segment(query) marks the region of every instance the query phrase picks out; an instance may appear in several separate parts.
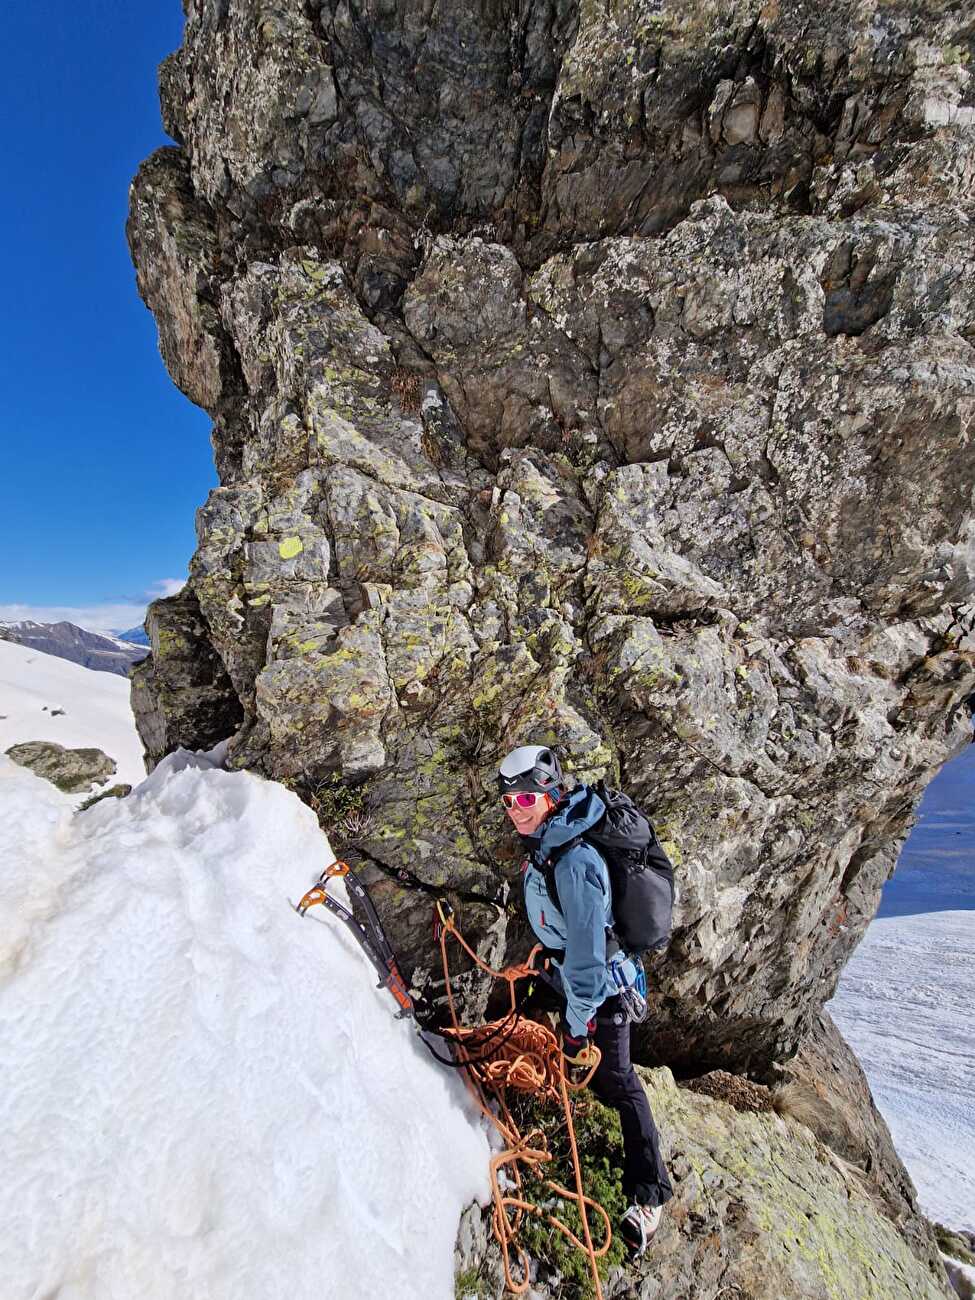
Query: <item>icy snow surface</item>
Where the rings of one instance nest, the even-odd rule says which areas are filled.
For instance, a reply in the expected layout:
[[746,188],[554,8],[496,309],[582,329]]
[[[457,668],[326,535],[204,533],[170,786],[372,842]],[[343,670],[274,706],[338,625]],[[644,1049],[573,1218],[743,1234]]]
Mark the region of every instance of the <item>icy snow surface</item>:
[[941,1252],[941,1259],[950,1275],[953,1270],[958,1272],[966,1281],[975,1286],[975,1267],[967,1265],[956,1259]]
[[[142,751],[130,705],[130,683],[127,678],[91,669],[11,642],[0,640],[0,754],[15,744],[30,741],[53,741],[68,748],[97,747],[117,762],[117,772],[108,784],[123,782],[135,785],[146,777]],[[52,716],[53,709],[64,709],[64,714]],[[72,801],[76,804],[88,796],[82,794]]]
[[828,1008],[864,1068],[876,1102],[890,1128],[897,1149],[918,1189],[920,1205],[928,1216],[956,1228],[975,1229],[975,962],[975,911],[954,911],[875,920],[843,973],[836,996]]
[[312,813],[282,787],[181,752],[166,759],[131,796],[72,815],[70,801],[50,785],[0,756],[0,1273],[3,1300],[174,1300],[340,1300],[365,1295],[397,1300],[449,1300],[453,1295],[453,1247],[460,1211],[476,1197],[487,1200],[488,1145],[459,1081],[429,1058],[345,930],[326,914],[300,919],[290,906],[333,858]]

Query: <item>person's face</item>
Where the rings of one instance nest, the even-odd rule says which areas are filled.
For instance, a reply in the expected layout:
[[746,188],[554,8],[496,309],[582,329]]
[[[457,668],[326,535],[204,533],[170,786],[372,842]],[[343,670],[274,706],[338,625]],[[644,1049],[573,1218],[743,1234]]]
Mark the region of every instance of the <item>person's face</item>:
[[524,799],[519,800],[517,796],[507,796],[504,805],[509,819],[520,834],[531,835],[544,821],[554,805],[549,794],[537,794],[531,806],[524,806]]

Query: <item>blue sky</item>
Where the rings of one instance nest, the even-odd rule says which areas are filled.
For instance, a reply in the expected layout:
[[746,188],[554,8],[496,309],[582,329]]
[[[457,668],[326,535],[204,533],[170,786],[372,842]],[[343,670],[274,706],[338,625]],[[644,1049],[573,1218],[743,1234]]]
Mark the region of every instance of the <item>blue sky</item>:
[[4,309],[0,316],[0,375],[3,464],[0,476],[0,618],[72,616],[88,625],[127,626],[139,620],[147,594],[168,590],[184,578],[194,543],[193,512],[216,482],[209,443],[210,420],[176,390],[159,357],[154,321],[138,297],[124,234],[128,185],[141,160],[166,140],[159,119],[156,66],[181,40],[183,17],[179,0],[126,4],[111,0],[32,0],[5,8],[0,103],[5,138],[0,238],[5,255],[3,269]]

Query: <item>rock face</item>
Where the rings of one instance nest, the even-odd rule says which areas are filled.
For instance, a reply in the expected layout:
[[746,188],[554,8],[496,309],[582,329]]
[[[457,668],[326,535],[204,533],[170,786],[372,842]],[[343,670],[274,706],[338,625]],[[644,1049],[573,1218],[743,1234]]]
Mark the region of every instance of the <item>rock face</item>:
[[222,663],[209,641],[194,592],[185,588],[179,594],[153,602],[147,618],[152,658],[133,672],[132,704],[142,740],[153,762],[177,748],[208,749],[232,733],[242,719],[242,710]]
[[16,744],[6,751],[6,755],[13,761],[32,770],[37,775],[51,782],[64,793],[85,793],[106,782],[117,770],[115,761],[98,748],[81,748],[69,749],[53,742],[35,741]]
[[894,1147],[888,1127],[874,1103],[862,1068],[830,1017],[823,1012],[814,1021],[797,1054],[782,1070],[786,1083],[776,1093],[776,1107],[806,1126],[825,1146],[861,1171],[878,1204],[909,1242],[916,1255],[936,1268],[939,1248],[926,1220],[917,1212],[916,1191]]
[[[768,1300],[945,1300],[951,1293],[936,1254],[930,1265],[914,1257],[890,1220],[882,1214],[857,1181],[804,1126],[768,1113],[742,1113],[724,1102],[677,1088],[668,1069],[642,1072],[670,1168],[675,1175],[675,1197],[668,1205],[652,1250],[638,1269],[615,1270],[604,1287],[605,1300],[720,1300]],[[476,1206],[463,1220],[458,1249],[458,1274],[478,1282],[457,1295],[485,1300],[504,1294],[497,1249],[488,1240]],[[542,1270],[532,1294],[538,1300],[553,1300],[561,1294],[559,1283],[550,1284]]]
[[[492,896],[517,872],[491,780],[498,760],[514,743],[559,741],[577,777],[613,776],[649,808],[678,862],[682,896],[673,943],[653,976],[654,1016],[640,1050],[686,1074],[722,1067],[762,1074],[795,1050],[876,907],[926,781],[969,736],[974,666],[975,331],[971,184],[975,178],[975,32],[962,8],[935,0],[737,3],[552,0],[468,4],[331,0],[186,0],[186,41],[161,69],[163,120],[178,146],[155,153],[133,183],[128,231],[141,293],[158,320],[161,351],[177,385],[211,413],[220,484],[198,514],[198,545],[186,594],[154,607],[151,658],[136,671],[135,706],[149,758],[233,733],[230,758],[315,794],[338,775],[360,802],[344,853],[375,865],[376,898],[409,971],[432,965],[428,897],[391,882],[380,866]],[[463,927],[516,955],[524,932],[471,905]]]

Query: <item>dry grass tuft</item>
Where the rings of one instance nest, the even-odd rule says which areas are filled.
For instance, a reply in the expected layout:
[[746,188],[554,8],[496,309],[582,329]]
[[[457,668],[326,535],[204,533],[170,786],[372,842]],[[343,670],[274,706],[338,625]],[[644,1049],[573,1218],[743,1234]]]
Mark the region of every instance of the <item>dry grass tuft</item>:
[[682,1088],[726,1103],[743,1112],[767,1112],[774,1109],[773,1095],[769,1089],[746,1078],[723,1070],[714,1070],[705,1075],[681,1083]]
[[832,1108],[828,1102],[800,1084],[792,1082],[777,1088],[773,1094],[772,1107],[782,1118],[789,1118],[811,1130],[818,1135],[832,1130],[835,1126],[835,1116]]
[[417,374],[398,366],[393,373],[391,381],[391,391],[397,399],[403,411],[415,414],[419,412],[421,404],[421,377]]

